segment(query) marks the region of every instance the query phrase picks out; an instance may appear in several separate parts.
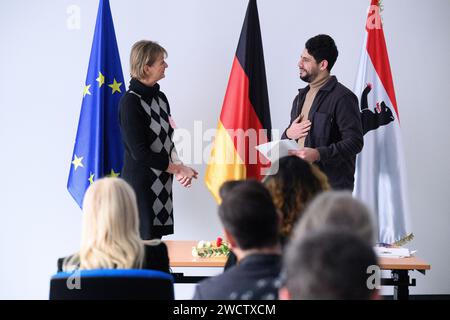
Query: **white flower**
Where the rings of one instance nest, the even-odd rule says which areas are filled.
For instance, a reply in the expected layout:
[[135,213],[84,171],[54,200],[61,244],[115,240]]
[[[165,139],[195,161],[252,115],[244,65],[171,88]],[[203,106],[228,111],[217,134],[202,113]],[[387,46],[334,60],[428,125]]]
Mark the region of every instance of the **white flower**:
[[202,240],[198,242],[197,247],[197,248],[201,249],[201,248],[205,247],[205,241]]

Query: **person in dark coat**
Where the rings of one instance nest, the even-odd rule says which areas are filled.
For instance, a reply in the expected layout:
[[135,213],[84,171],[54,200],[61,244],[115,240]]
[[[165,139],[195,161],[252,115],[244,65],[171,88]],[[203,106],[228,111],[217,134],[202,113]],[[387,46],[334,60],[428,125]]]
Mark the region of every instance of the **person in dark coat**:
[[139,235],[139,226],[138,213],[135,194],[132,188],[123,179],[110,177],[97,180],[87,189],[83,202],[83,224],[80,250],[76,253],[64,258],[59,258],[57,264],[58,272],[65,271],[97,269],[147,269],[158,270],[166,272],[170,272],[167,246],[159,240],[147,241],[145,245]]
[[156,239],[174,232],[174,226],[172,184],[174,174],[179,182],[185,187],[190,187],[193,178],[197,178],[198,173],[193,169],[183,165],[178,156],[172,138],[175,126],[171,113],[168,99],[160,89],[158,81],[165,77],[165,70],[168,66],[165,60],[167,53],[165,49],[155,42],[143,40],[134,44],[131,51],[130,59],[131,79],[129,89],[121,99],[119,107],[119,122],[125,151],[122,177],[132,186],[136,193],[138,203],[140,224],[140,234],[143,239]]
[[291,139],[296,140],[301,148],[290,153],[310,162],[315,162],[328,177],[332,189],[344,189],[352,191],[354,187],[354,180],[356,156],[363,148],[363,133],[360,113],[358,105],[358,99],[354,93],[339,82],[335,76],[331,76],[330,72],[337,59],[338,51],[333,39],[327,35],[317,35],[306,42],[305,47],[298,64],[301,79],[310,84],[306,87],[301,89],[294,100],[291,112],[291,124],[282,135],[282,139]]
[[281,246],[279,240],[279,217],[273,203],[269,192],[261,183],[254,180],[246,180],[239,183],[229,189],[219,208],[219,216],[224,228],[225,236],[238,260],[238,264],[219,275],[200,282],[196,287],[193,299],[198,300],[275,300],[278,296],[279,281],[278,277],[281,269]]

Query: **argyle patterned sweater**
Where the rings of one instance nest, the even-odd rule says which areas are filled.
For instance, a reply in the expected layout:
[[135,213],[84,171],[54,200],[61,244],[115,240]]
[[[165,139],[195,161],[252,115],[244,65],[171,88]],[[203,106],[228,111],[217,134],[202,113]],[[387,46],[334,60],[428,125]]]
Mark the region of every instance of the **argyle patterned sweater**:
[[129,89],[120,101],[119,110],[119,118],[121,133],[125,151],[122,176],[133,188],[136,193],[139,211],[140,227],[140,232],[142,239],[159,238],[164,235],[172,234],[174,229],[172,187],[173,175],[166,172],[170,161],[175,163],[179,162],[175,147],[172,140],[174,130],[169,123],[170,109],[167,98],[159,89],[159,85],[155,84],[152,88],[135,79],[131,79]]

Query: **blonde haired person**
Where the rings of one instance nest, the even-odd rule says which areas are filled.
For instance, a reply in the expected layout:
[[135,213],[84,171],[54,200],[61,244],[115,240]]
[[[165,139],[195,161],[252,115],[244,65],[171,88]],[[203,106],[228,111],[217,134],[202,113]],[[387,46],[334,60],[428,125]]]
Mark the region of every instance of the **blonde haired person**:
[[76,269],[151,269],[169,272],[169,263],[166,245],[158,240],[149,243],[144,245],[139,235],[139,224],[135,193],[131,187],[123,180],[119,178],[104,178],[96,181],[87,189],[83,202],[83,220],[80,251],[73,255],[58,260],[58,271],[70,271]]
[[193,178],[197,178],[198,173],[193,169],[184,165],[179,159],[172,139],[175,127],[172,117],[168,100],[164,93],[160,91],[159,81],[165,77],[167,51],[155,41],[141,40],[133,45],[130,56],[130,71],[131,79],[128,90],[121,99],[119,107],[119,120],[122,138],[125,150],[122,176],[133,188],[136,193],[139,212],[140,226],[140,234],[143,240],[158,238],[174,233],[174,224],[172,194],[172,187],[173,175],[185,187],[190,187]]

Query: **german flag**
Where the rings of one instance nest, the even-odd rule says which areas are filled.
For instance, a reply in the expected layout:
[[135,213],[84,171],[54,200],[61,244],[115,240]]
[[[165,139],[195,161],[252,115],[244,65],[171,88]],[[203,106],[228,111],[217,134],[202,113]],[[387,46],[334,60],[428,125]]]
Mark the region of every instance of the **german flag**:
[[214,143],[205,176],[205,183],[217,201],[220,203],[219,188],[225,181],[252,178],[260,180],[264,169],[270,165],[269,161],[256,150],[256,146],[271,140],[271,121],[268,97],[261,33],[256,0],[250,0],[248,6],[233,64],[224,100]]

